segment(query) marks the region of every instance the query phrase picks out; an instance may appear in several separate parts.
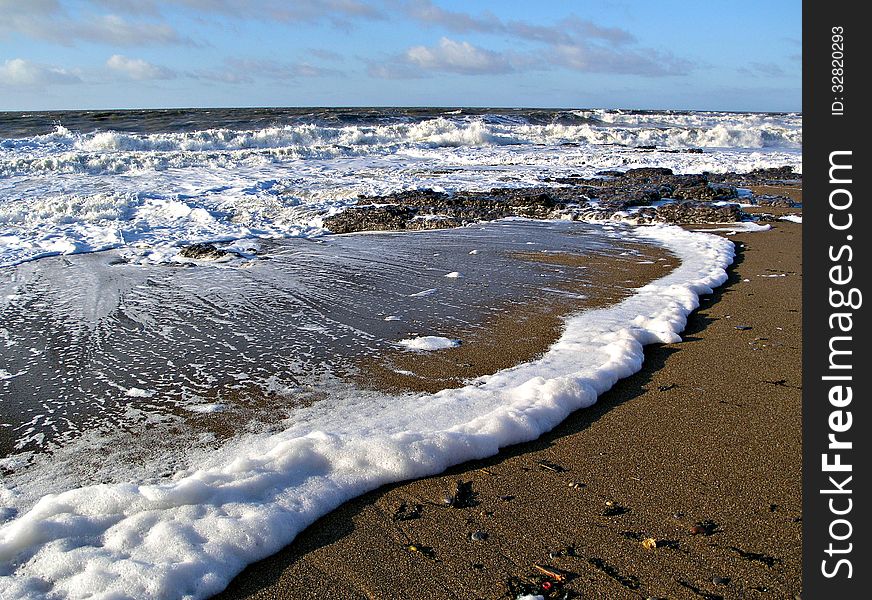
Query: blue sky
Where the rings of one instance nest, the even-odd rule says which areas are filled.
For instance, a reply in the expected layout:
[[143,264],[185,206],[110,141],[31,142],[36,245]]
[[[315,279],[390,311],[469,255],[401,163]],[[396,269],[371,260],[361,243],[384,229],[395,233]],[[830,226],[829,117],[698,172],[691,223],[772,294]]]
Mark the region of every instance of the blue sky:
[[620,0],[459,1],[451,0],[0,0],[0,110],[171,107],[267,106],[508,106],[646,108],[782,111],[801,111],[801,0],[624,1]]

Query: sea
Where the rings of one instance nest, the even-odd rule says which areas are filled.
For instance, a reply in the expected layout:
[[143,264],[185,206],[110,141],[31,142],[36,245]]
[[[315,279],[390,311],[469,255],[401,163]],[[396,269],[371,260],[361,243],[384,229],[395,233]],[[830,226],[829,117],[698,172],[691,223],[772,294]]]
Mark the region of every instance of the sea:
[[[725,237],[665,226],[509,219],[448,230],[332,236],[323,221],[370,196],[420,189],[452,192],[542,185],[545,180],[641,167],[668,167],[679,173],[720,172],[787,166],[801,173],[802,117],[797,113],[451,108],[272,108],[0,113],[0,596],[20,598],[207,598],[223,589],[240,569],[290,543],[299,531],[346,500],[388,483],[433,474],[466,460],[491,456],[507,445],[534,439],[641,367],[645,343],[679,341],[687,316],[725,277],[735,249]],[[423,357],[471,344],[492,319],[524,306],[577,299],[554,343],[527,362],[461,380],[441,391],[387,390],[360,381],[360,366],[397,352]],[[581,262],[547,259],[570,256],[663,263],[663,275],[651,281],[608,283]],[[195,261],[179,253],[184,246],[202,241],[232,252],[225,261]],[[582,299],[619,297],[613,303],[582,303]]]

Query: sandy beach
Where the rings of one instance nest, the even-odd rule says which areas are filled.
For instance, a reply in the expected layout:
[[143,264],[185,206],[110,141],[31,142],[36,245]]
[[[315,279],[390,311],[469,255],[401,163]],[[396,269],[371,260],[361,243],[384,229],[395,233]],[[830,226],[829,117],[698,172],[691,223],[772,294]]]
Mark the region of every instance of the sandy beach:
[[[218,598],[514,598],[527,592],[551,598],[795,598],[801,593],[801,225],[779,220],[770,231],[729,236],[738,247],[728,282],[702,301],[700,309],[691,315],[681,343],[647,347],[643,371],[620,382],[591,408],[576,412],[550,433],[533,442],[507,448],[491,459],[463,464],[440,475],[384,488],[348,502],[311,526],[281,553],[247,568]],[[801,201],[800,189],[790,194]],[[445,500],[454,494],[454,507]]]
[[[0,278],[0,596],[35,600],[96,595],[131,598],[505,598],[791,598],[800,592],[800,222],[778,220],[800,203],[802,114],[526,109],[363,109],[57,112],[57,123],[16,113],[0,121],[15,137],[4,141]],[[762,213],[758,224],[743,223],[747,212]]]

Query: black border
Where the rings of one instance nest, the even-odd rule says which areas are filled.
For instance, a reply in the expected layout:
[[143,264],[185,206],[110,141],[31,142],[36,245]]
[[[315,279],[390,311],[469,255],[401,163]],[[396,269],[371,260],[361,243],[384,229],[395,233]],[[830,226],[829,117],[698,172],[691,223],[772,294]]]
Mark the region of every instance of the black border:
[[[868,314],[872,308],[872,292],[869,288],[870,221],[867,177],[871,177],[868,147],[872,130],[867,122],[871,109],[867,61],[872,61],[867,18],[860,12],[860,2],[814,2],[807,0],[803,5],[803,361],[803,596],[804,600],[872,598],[868,580],[872,571],[868,511],[872,509],[869,499],[869,444],[865,443],[870,433],[869,381],[872,368],[865,348],[870,343]],[[842,462],[852,464],[851,473],[823,473],[822,454],[828,452],[829,416],[833,408],[827,395],[833,383],[820,379],[829,373],[829,342],[832,335],[850,335],[852,388],[854,401],[842,410],[852,411],[853,426],[838,438],[853,441],[853,449],[842,452]],[[830,331],[830,314],[850,309],[832,309],[829,300],[831,266],[830,247],[836,252],[847,243],[853,247],[853,261],[840,264],[853,266],[853,281],[841,288],[857,287],[863,294],[863,305],[853,311],[853,328],[850,334]],[[830,522],[838,518],[829,511],[828,499],[836,497],[837,507],[846,505],[848,495],[823,495],[821,491],[832,487],[828,476],[833,475],[840,483],[848,474],[854,478],[845,488],[851,488],[852,511],[843,517],[853,524],[850,539],[834,543],[834,548],[853,543],[850,554],[828,556]],[[849,189],[853,199],[850,209],[854,224],[849,230],[837,231],[830,226],[829,194],[839,187]],[[844,91],[833,90],[833,27],[844,27]],[[840,160],[852,163],[852,184],[830,184],[830,152],[851,151],[850,158]],[[847,568],[843,564],[835,577],[826,578],[821,571],[824,558],[831,570],[839,558],[847,558],[852,563],[852,577],[847,579]],[[840,100],[844,105],[843,114],[833,114],[833,102]],[[835,530],[840,534],[848,530],[842,523]],[[836,214],[844,220],[846,210]],[[840,193],[837,198],[842,201],[847,197]]]

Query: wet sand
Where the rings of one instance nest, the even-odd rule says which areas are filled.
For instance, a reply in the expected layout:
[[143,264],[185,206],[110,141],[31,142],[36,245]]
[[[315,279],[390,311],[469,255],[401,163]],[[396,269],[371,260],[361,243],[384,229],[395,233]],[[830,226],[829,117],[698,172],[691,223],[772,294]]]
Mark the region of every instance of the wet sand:
[[451,387],[460,387],[468,380],[537,359],[560,337],[565,317],[576,312],[604,307],[616,303],[632,294],[633,290],[666,275],[678,265],[678,259],[665,250],[650,246],[624,244],[625,252],[618,256],[608,256],[596,253],[548,252],[511,252],[513,258],[532,264],[571,269],[575,276],[554,284],[553,290],[561,292],[544,294],[534,300],[517,300],[502,306],[502,310],[473,327],[466,326],[442,332],[448,336],[463,339],[461,346],[434,352],[410,352],[399,349],[390,349],[375,358],[367,358],[359,362],[353,379],[360,387],[387,392],[434,392]]
[[[349,502],[312,525],[281,553],[247,568],[219,598],[513,598],[520,592],[587,598],[795,598],[801,591],[801,225],[779,221],[770,232],[736,234],[737,256],[728,280],[691,316],[680,344],[648,346],[643,371],[620,382],[591,408],[576,412],[550,433],[533,442],[511,447],[490,459],[463,464],[435,477],[385,487]],[[459,481],[470,482],[473,495],[458,508],[445,503]]]

